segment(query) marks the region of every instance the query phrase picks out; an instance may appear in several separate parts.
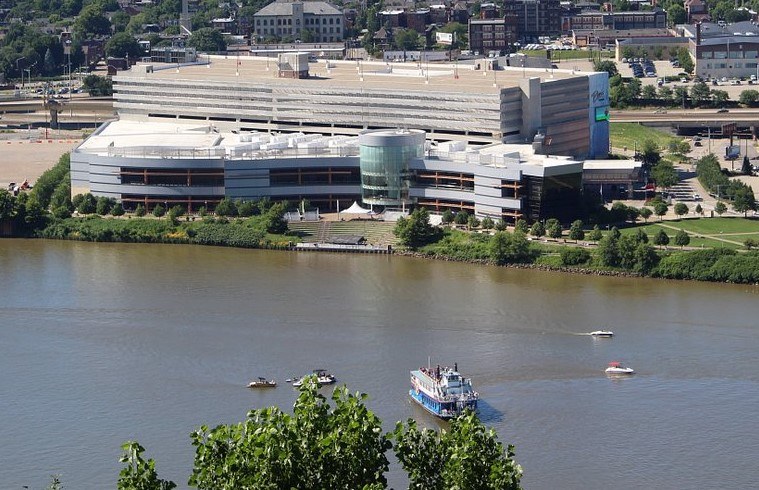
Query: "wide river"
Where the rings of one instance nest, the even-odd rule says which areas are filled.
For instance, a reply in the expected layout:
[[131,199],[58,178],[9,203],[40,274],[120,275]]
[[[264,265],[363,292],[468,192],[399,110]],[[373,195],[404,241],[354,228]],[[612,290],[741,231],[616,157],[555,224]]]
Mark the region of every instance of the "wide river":
[[[756,488],[759,481],[759,291],[756,287],[572,275],[383,256],[294,253],[187,246],[108,244],[0,239],[0,418],[3,430],[0,446],[0,489],[43,488],[56,473],[71,490],[116,488],[122,442],[136,438],[157,461],[158,474],[186,488],[194,453],[188,434],[200,425],[241,422],[249,409],[273,405],[289,410],[297,394],[283,379],[318,368],[328,369],[352,390],[368,392],[370,406],[390,430],[396,421],[412,417],[431,428],[439,424],[408,400],[409,371],[427,363],[454,364],[472,378],[481,396],[481,418],[496,429],[502,441],[516,444],[517,460],[525,467],[524,486],[531,489]],[[636,369],[636,376],[620,380],[607,379],[603,370],[609,361],[622,360]],[[280,380],[277,389],[253,391],[244,386],[258,374]],[[614,339],[594,339],[581,333],[602,328],[614,329]],[[397,468],[388,476],[392,487],[403,488],[405,480]]]

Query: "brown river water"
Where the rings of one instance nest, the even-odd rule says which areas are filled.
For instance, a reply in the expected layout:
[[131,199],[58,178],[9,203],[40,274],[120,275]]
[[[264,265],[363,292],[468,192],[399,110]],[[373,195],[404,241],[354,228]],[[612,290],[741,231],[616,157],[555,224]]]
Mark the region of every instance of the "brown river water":
[[[517,460],[525,467],[524,486],[530,489],[756,488],[759,483],[759,287],[576,275],[432,261],[405,257],[278,252],[176,245],[99,244],[34,240],[0,240],[0,420],[4,429],[0,451],[0,489],[43,488],[56,473],[70,489],[116,488],[121,442],[136,438],[157,461],[158,474],[186,488],[194,455],[188,434],[200,425],[238,422],[253,408],[276,405],[289,410],[297,394],[283,380],[319,368],[328,369],[352,390],[370,394],[369,405],[391,430],[396,421],[411,417],[432,428],[441,425],[408,400],[409,371],[428,362],[459,366],[481,394],[480,417],[496,429],[502,441],[516,444]],[[609,380],[603,370],[613,360],[624,361],[638,372],[628,379]],[[272,377],[281,383],[276,389],[252,391],[244,387],[255,376]],[[614,339],[595,339],[581,333],[603,328],[615,331]],[[395,466],[388,476],[392,488],[404,488],[405,477]]]

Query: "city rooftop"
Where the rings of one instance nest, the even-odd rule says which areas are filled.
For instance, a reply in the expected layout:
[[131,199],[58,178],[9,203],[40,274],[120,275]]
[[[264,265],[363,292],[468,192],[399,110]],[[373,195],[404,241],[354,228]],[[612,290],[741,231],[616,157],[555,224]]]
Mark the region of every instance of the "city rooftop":
[[309,63],[309,79],[278,78],[276,58],[246,56],[238,57],[212,56],[202,55],[199,63],[186,65],[151,63],[154,72],[146,74],[139,64],[131,70],[118,73],[119,80],[126,80],[133,77],[149,77],[153,79],[223,82],[235,80],[256,84],[276,82],[279,87],[286,86],[336,89],[345,88],[355,89],[359,87],[370,89],[429,92],[437,91],[472,94],[495,95],[503,88],[516,87],[525,79],[538,77],[543,81],[569,78],[588,74],[564,69],[529,68],[502,66],[507,58],[503,57],[498,59],[501,66],[495,71],[486,69],[492,59],[483,59],[458,63],[449,63],[358,61],[321,60]]

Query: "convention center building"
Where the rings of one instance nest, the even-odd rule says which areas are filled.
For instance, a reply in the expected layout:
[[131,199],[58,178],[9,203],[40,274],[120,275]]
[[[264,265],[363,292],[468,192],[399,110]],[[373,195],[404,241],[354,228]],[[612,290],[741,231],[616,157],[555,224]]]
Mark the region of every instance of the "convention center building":
[[72,195],[86,192],[118,199],[128,210],[140,203],[149,209],[157,204],[180,205],[189,210],[212,208],[221,198],[308,200],[324,211],[337,210],[356,201],[397,210],[419,205],[434,211],[463,210],[512,222],[518,218],[571,217],[581,194],[583,161],[606,157],[609,146],[607,74],[496,66],[490,59],[472,65],[333,61],[312,62],[306,54],[281,54],[277,59],[212,57],[193,65],[138,65],[114,78],[114,97],[120,120],[106,123],[71,153]]

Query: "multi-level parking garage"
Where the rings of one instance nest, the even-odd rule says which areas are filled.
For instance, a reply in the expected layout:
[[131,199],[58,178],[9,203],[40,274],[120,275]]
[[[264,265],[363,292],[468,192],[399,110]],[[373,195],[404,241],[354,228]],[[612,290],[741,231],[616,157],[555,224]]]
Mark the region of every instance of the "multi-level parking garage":
[[576,73],[566,70],[527,69],[507,67],[495,70],[484,61],[470,65],[332,61],[308,64],[308,78],[283,78],[280,60],[248,57],[236,59],[212,58],[209,63],[186,66],[139,65],[115,78],[115,107],[122,119],[154,120],[207,121],[223,129],[318,133],[323,134],[356,134],[365,129],[400,128],[425,130],[429,138],[441,140],[463,140],[474,143],[509,142],[533,142],[536,133],[543,135],[543,153],[569,155],[577,157],[602,157],[608,150],[608,121],[603,116],[608,106],[608,79],[606,73]]

